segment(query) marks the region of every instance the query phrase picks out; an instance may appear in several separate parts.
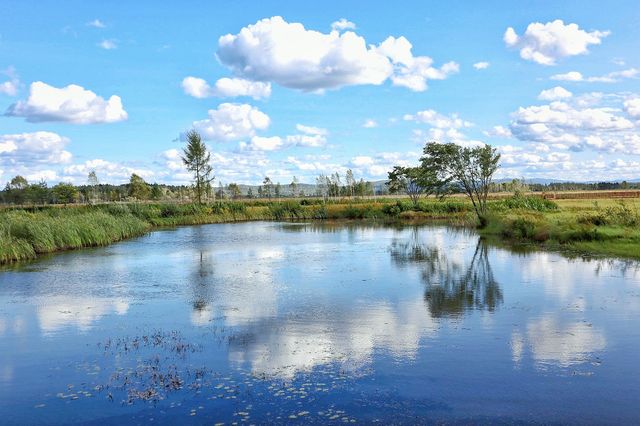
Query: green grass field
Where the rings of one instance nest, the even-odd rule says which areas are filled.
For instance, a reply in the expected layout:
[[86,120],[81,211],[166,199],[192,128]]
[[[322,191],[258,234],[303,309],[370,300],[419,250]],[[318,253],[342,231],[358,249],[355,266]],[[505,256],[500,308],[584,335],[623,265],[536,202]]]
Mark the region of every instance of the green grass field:
[[[342,200],[325,203],[317,199],[309,199],[285,201],[219,202],[204,205],[186,204],[108,204],[93,206],[78,206],[5,209],[0,211],[0,264],[35,258],[38,254],[85,247],[99,246],[141,235],[157,227],[256,220],[373,220],[412,223],[441,223],[455,226],[476,227],[477,222],[469,202],[457,197],[441,201],[432,199],[420,201],[416,207],[406,199],[386,198],[382,200]],[[600,199],[596,201],[585,199],[558,200],[553,202],[534,197],[512,197],[491,201],[487,226],[479,231],[481,235],[510,244],[526,244],[540,248],[569,250],[586,254],[614,256],[640,259],[640,199]]]

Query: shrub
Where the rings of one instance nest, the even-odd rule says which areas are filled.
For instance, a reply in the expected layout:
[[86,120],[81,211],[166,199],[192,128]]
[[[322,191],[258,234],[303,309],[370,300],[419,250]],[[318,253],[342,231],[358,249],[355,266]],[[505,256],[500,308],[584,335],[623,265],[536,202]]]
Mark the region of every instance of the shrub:
[[491,203],[491,207],[496,210],[512,210],[517,209],[537,211],[541,212],[557,210],[559,206],[554,202],[541,197],[531,196],[514,195],[514,196]]

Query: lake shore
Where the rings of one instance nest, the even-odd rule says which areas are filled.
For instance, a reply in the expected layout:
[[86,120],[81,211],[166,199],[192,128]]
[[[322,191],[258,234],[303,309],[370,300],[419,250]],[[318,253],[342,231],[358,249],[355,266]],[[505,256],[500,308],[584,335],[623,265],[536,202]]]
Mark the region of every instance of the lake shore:
[[201,205],[191,204],[136,204],[138,203],[7,209],[0,211],[0,264],[32,259],[41,254],[87,247],[101,246],[142,235],[152,230],[164,227],[263,220],[373,220],[411,224],[435,223],[476,229],[480,235],[509,244],[524,245],[553,250],[567,250],[588,255],[609,256],[640,259],[639,200],[598,199],[560,200],[553,202],[534,197],[512,197],[490,202],[487,227],[479,229],[470,203],[458,199],[438,200],[424,200],[415,205],[406,200],[387,199],[374,202],[370,200],[333,200],[326,203],[318,199],[308,199],[274,202],[259,200],[244,202],[225,201]]

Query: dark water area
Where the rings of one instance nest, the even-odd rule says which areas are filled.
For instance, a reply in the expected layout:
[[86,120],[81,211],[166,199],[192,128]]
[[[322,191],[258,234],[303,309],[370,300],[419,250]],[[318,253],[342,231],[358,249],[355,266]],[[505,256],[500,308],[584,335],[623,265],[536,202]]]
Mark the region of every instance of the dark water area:
[[548,252],[518,253],[489,245],[474,234],[444,227],[255,223],[209,225],[165,230],[103,248],[61,253],[25,265],[0,269],[0,424],[214,424],[313,423],[578,424],[640,424],[640,264],[631,261],[571,259]]

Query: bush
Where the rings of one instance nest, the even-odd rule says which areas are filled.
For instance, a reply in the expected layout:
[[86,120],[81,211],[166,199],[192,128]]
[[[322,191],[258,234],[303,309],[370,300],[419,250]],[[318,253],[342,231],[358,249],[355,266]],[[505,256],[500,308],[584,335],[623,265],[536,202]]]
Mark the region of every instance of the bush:
[[495,210],[512,210],[517,209],[537,211],[541,212],[558,210],[558,205],[552,201],[544,198],[533,196],[514,195],[514,196],[501,200],[493,202],[489,205]]

